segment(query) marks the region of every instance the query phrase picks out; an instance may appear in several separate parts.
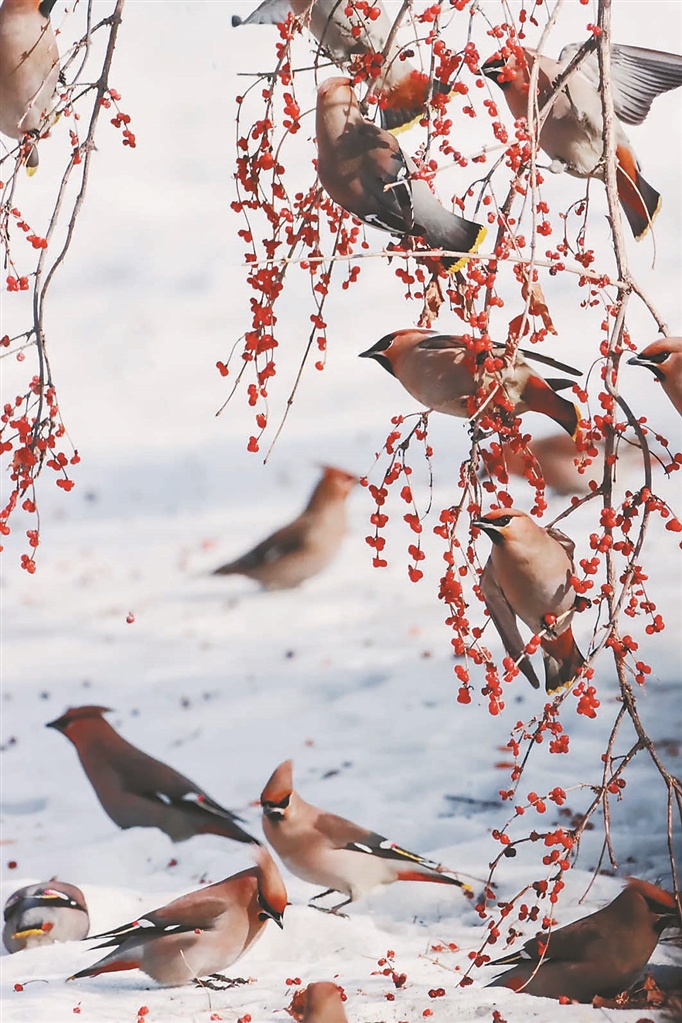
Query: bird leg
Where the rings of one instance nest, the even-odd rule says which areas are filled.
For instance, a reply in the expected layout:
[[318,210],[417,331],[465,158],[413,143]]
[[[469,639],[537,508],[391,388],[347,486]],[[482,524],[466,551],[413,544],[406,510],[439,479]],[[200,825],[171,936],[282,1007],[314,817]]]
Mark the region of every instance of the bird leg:
[[[318,899],[334,893],[336,892],[336,889],[330,888],[312,897],[309,901],[310,903]],[[318,907],[311,907],[314,908],[320,908]]]
[[348,915],[338,911],[353,901],[351,896],[337,905],[330,908],[323,907],[312,904],[315,899],[322,897],[336,891],[335,889],[328,889],[327,891],[323,892],[318,895],[313,897],[309,902],[309,907],[328,914],[335,915],[347,919]]
[[251,983],[248,979],[240,978],[229,978],[221,974],[216,973],[203,980],[196,978],[195,984],[200,987],[206,987],[212,990],[220,991]]

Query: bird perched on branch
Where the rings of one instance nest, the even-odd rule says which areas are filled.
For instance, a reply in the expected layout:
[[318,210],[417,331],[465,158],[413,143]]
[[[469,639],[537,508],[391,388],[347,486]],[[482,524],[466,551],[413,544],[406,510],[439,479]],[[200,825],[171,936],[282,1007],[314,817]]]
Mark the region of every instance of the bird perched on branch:
[[345,535],[347,526],[346,500],[358,478],[338,468],[325,466],[320,480],[314,490],[305,509],[295,520],[278,530],[241,557],[215,570],[214,575],[240,574],[256,580],[267,590],[294,588],[321,571],[335,558]]
[[294,1000],[301,1004],[303,1013],[302,1023],[348,1023],[343,1004],[342,994],[338,986],[331,982],[322,982],[310,983],[305,990],[299,993],[300,997]]
[[572,682],[584,661],[572,634],[571,621],[577,597],[572,585],[574,542],[556,528],[544,529],[523,512],[512,508],[491,510],[471,524],[486,533],[493,542],[491,554],[479,581],[486,606],[507,651],[534,688],[539,688],[539,682],[525,649],[516,621],[518,616],[535,634],[546,632],[541,641],[545,670],[545,687],[549,694]]
[[404,47],[393,41],[386,55],[382,57],[393,25],[382,2],[375,0],[366,5],[367,10],[356,9],[345,0],[265,0],[245,19],[232,15],[232,26],[283,23],[290,13],[304,20],[323,51],[341,67],[354,58],[365,58],[364,64],[370,63],[372,88],[379,102],[382,127],[391,130],[403,130],[424,114],[430,92],[448,94],[449,86],[418,71],[403,54]]
[[[333,201],[365,223],[396,235],[422,238],[428,247],[456,252],[475,253],[486,234],[486,228],[445,209],[419,174],[417,166],[401,149],[394,136],[363,117],[349,78],[332,78],[319,85],[316,113],[316,130],[318,154],[318,174],[320,182]],[[454,272],[463,266],[468,257],[444,257],[439,260],[444,269]]]
[[457,886],[464,889],[470,888],[437,863],[403,849],[379,835],[338,816],[326,812],[305,802],[293,788],[292,761],[288,760],[280,765],[273,773],[262,792],[263,826],[265,836],[287,868],[298,877],[312,884],[325,886],[326,891],[312,897],[311,902],[335,891],[348,897],[326,912],[337,914],[341,908],[361,898],[376,888],[397,881],[426,881]]
[[84,706],[69,709],[60,717],[45,726],[62,732],[74,745],[84,770],[105,812],[122,830],[134,827],[157,827],[175,842],[185,840],[199,834],[216,834],[242,842],[258,844],[257,840],[244,831],[237,823],[241,818],[214,801],[194,783],[171,767],[139,750],[121,737],[102,716],[111,710],[100,706]]
[[119,928],[91,937],[104,940],[96,949],[114,946],[113,950],[93,965],[74,974],[69,980],[96,976],[106,973],[138,969],[163,985],[178,986],[202,977],[215,976],[241,958],[260,936],[267,921],[272,920],[281,928],[287,901],[286,887],[272,858],[264,846],[254,847],[257,864],[226,879],[183,896]]
[[[682,56],[632,46],[612,45],[611,50],[611,83],[615,115],[618,197],[636,240],[645,235],[660,207],[660,195],[642,176],[639,163],[620,122],[637,126],[643,122],[656,96],[682,85]],[[603,155],[604,135],[598,56],[591,52],[568,78],[550,109],[539,134],[539,144],[552,161],[551,170],[558,172],[563,170],[575,177],[604,179]],[[526,117],[528,109],[528,92],[531,71],[536,60],[539,64],[538,99],[541,118],[543,107],[553,95],[555,81],[568,66],[582,44],[570,44],[564,48],[557,60],[520,47],[495,54],[482,65],[481,72],[501,87],[512,115],[517,119]]]
[[564,997],[588,1004],[596,996],[613,997],[630,987],[646,965],[665,927],[680,925],[679,911],[674,897],[663,889],[640,879],[631,878],[626,887],[611,903],[593,914],[550,933],[542,932],[525,943],[522,949],[492,962],[490,966],[515,965],[488,986],[503,987],[527,994],[557,999]]
[[682,416],[682,337],[664,337],[653,342],[632,358],[628,359],[628,364],[646,367],[653,373],[678,413]]
[[[48,125],[48,117],[60,74],[59,55],[49,16],[57,0],[4,0],[0,9],[0,131],[11,138],[21,141],[26,134],[36,136]],[[36,145],[28,147],[26,166],[31,174],[38,166],[39,159]]]
[[[534,411],[548,416],[564,428],[570,436],[575,436],[580,416],[576,406],[556,393],[556,389],[572,386],[573,381],[561,379],[545,380],[529,366],[523,355],[579,377],[580,372],[553,359],[528,350],[517,349],[514,366],[507,366],[501,361],[506,353],[503,345],[494,345],[490,351],[476,353],[461,336],[442,334],[432,330],[417,328],[408,328],[387,334],[368,350],[360,354],[360,358],[372,358],[398,379],[411,396],[430,409],[462,418],[475,418],[474,404],[496,409],[501,405],[513,415]],[[499,359],[499,367],[494,374],[484,370],[483,363],[489,358]],[[485,403],[490,393],[494,395],[493,403]],[[474,403],[470,400],[480,394],[481,401]]]
[[15,891],[7,901],[4,908],[3,944],[10,954],[26,949],[55,943],[82,939],[87,936],[89,928],[89,916],[85,898],[81,890],[75,886],[53,878],[49,881],[30,885]]

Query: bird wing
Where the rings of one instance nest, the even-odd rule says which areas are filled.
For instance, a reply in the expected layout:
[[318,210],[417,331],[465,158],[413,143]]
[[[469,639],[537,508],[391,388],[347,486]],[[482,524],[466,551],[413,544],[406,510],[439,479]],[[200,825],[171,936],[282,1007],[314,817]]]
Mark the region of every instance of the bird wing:
[[[641,124],[649,113],[653,101],[658,95],[682,86],[682,56],[644,48],[617,44],[613,44],[611,50],[611,72],[612,90],[615,113],[625,123],[636,125]],[[580,70],[597,89],[600,81],[598,58],[596,53],[590,53],[580,65]],[[580,47],[582,43],[571,43],[562,49],[559,62],[567,64]]]
[[217,897],[208,890],[191,893],[176,900],[165,906],[116,929],[91,936],[86,940],[106,939],[95,948],[102,948],[122,945],[132,938],[138,943],[169,935],[197,930],[209,930],[220,915],[225,912],[225,901]]
[[247,18],[243,19],[237,15],[233,15],[231,23],[234,28],[240,25],[261,24],[278,24],[286,22],[287,16],[292,10],[289,0],[264,0]]
[[427,351],[439,351],[450,350],[460,352],[467,349],[465,342],[460,338],[456,336],[439,334],[433,334],[422,339],[415,347]]
[[[424,338],[417,344],[417,348],[428,351],[434,351],[451,350],[457,352],[468,349],[463,339],[457,336],[441,334],[434,334]],[[583,376],[582,371],[576,369],[549,356],[523,348],[517,348],[517,352],[529,359],[576,376]],[[506,345],[494,343],[491,350],[496,357],[504,355]],[[487,353],[476,353],[477,359]],[[565,382],[563,386],[572,386],[572,382]]]
[[489,559],[480,578],[480,586],[488,611],[508,653],[515,661],[519,661],[519,668],[534,688],[540,688],[540,683],[527,655],[525,655],[525,644],[519,632],[515,615],[495,577],[491,559]]
[[232,562],[216,570],[213,574],[227,574],[231,572],[247,572],[301,550],[305,545],[308,532],[308,525],[306,519],[302,517],[272,534],[244,555]]
[[410,174],[412,170],[393,135],[368,121],[364,121],[354,126],[359,152],[366,154],[366,173],[362,175],[363,186],[373,198],[379,208],[378,212],[363,218],[383,229],[395,232],[408,233],[414,228],[414,211],[410,181]]
[[518,347],[517,352],[521,353],[526,358],[576,376],[582,376],[583,372],[551,357],[532,350]]
[[580,962],[591,959],[594,943],[602,942],[608,932],[602,925],[601,911],[576,921],[550,933],[539,932],[525,943],[522,948],[490,963],[489,965],[511,965],[527,961],[537,962],[542,958],[546,961]]
[[333,848],[344,849],[378,857],[412,864],[416,863],[441,873],[440,864],[404,849],[377,833],[372,832],[337,815],[321,812],[315,825],[316,829],[322,832]]
[[560,530],[554,527],[550,527],[546,530],[548,534],[562,546],[572,564],[574,559],[575,542]]

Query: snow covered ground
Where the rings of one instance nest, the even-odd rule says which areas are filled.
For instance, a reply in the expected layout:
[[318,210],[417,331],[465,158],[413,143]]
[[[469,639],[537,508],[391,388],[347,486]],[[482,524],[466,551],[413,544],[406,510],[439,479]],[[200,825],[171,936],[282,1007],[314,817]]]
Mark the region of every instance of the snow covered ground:
[[[508,782],[504,745],[515,722],[540,711],[542,697],[517,678],[500,717],[491,719],[485,704],[457,705],[448,632],[436,596],[441,546],[426,528],[425,578],[414,586],[405,577],[407,531],[396,520],[389,532],[389,569],[375,571],[365,542],[371,499],[359,488],[350,500],[351,526],[342,555],[330,569],[295,592],[263,594],[245,580],[211,578],[207,573],[298,512],[323,461],[366,474],[395,414],[415,407],[388,375],[356,358],[372,341],[415,316],[390,273],[369,261],[354,289],[331,297],[329,368],[305,376],[294,410],[268,466],[245,450],[252,419],[240,397],[217,419],[226,387],[214,368],[247,324],[248,300],[233,214],[234,102],[244,83],[235,74],[272,66],[273,30],[231,30],[230,14],[250,11],[250,2],[128,2],[112,77],[139,143],[131,153],[103,123],[88,198],[72,251],[51,292],[47,325],[52,363],[69,432],[82,457],[70,496],[41,484],[42,534],[38,571],[32,578],[18,568],[23,527],[18,520],[7,548],[3,586],[2,815],[2,899],[24,883],[57,875],[84,888],[96,933],[248,865],[248,849],[208,836],[176,846],[156,831],[118,831],[100,808],[68,742],[43,726],[72,704],[95,703],[113,707],[111,722],[132,742],[177,767],[258,829],[257,796],[275,765],[291,756],[302,796],[480,879],[499,848],[489,835],[510,814],[497,795]],[[480,970],[467,990],[456,985],[487,927],[461,893],[425,885],[396,885],[353,907],[349,920],[332,919],[305,907],[315,889],[286,875],[291,903],[282,933],[271,927],[252,953],[228,972],[255,980],[230,992],[158,988],[137,972],[64,985],[63,979],[96,959],[87,946],[63,945],[2,958],[3,1021],[57,1023],[79,1017],[91,1023],[125,1023],[146,1005],[150,1023],[251,1016],[255,1023],[285,1019],[292,980],[334,979],[345,987],[350,1023],[417,1021],[430,1009],[434,1023],[490,1019],[495,1008],[511,1023],[590,1020],[596,1011],[484,988],[490,974]],[[630,132],[649,177],[665,197],[657,228],[657,267],[652,271],[650,244],[629,244],[634,270],[675,333],[682,328],[679,270],[680,93],[658,99],[646,124]],[[654,643],[633,625],[655,669],[640,700],[641,716],[671,770],[679,769],[680,574],[677,547],[654,528],[646,551],[651,596],[663,609],[670,626]],[[596,722],[577,716],[570,698],[564,711],[572,752],[559,763],[538,747],[522,783],[521,794],[562,784],[574,813],[585,809],[617,705],[614,673],[605,657],[596,672],[602,705]],[[640,753],[611,825],[620,871],[669,885],[664,792],[649,761]],[[681,7],[672,0],[637,4],[614,0],[614,35],[623,42],[681,51]],[[600,875],[582,902],[601,849],[600,822],[586,838],[555,915],[560,925],[593,911],[617,895],[621,880]],[[549,298],[560,335],[547,349],[570,362],[590,362],[601,313],[574,312],[572,287],[557,279]],[[281,376],[272,397],[282,408],[308,331],[307,284],[302,274],[282,303]],[[467,447],[462,423],[433,422],[436,510],[453,500],[456,468]],[[41,188],[63,163],[68,141],[60,124],[42,148],[40,174],[22,183],[15,201],[38,230],[50,205]],[[680,421],[644,370],[624,370],[623,392],[679,449]],[[503,899],[543,872],[536,847],[506,862],[496,876]],[[582,35],[593,8],[572,3],[563,12],[549,52]],[[22,387],[27,367],[2,361],[4,401]],[[400,989],[375,971],[389,948],[408,982]],[[643,346],[656,335],[648,316],[633,306],[630,328]],[[564,177],[549,182],[554,197],[578,197],[580,185]],[[3,301],[4,332],[21,323],[19,300]],[[570,517],[570,531],[578,541],[591,528],[588,514]],[[600,1010],[600,1018],[635,1022],[643,1013]],[[679,504],[679,482],[658,480],[662,495]],[[655,960],[674,963],[675,950],[661,945]],[[589,638],[590,622],[578,621],[578,640]]]

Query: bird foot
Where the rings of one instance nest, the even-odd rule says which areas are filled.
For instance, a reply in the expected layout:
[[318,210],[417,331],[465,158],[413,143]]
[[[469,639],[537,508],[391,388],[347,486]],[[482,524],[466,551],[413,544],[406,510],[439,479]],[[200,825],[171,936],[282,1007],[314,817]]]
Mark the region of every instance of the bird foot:
[[341,918],[349,919],[348,915],[342,912],[338,909],[333,907],[329,908],[323,907],[309,903],[309,908],[312,908],[322,913],[334,915]]
[[221,991],[248,984],[251,982],[247,979],[241,978],[229,978],[217,972],[202,980],[196,979],[195,984],[200,987],[206,987],[212,990]]

